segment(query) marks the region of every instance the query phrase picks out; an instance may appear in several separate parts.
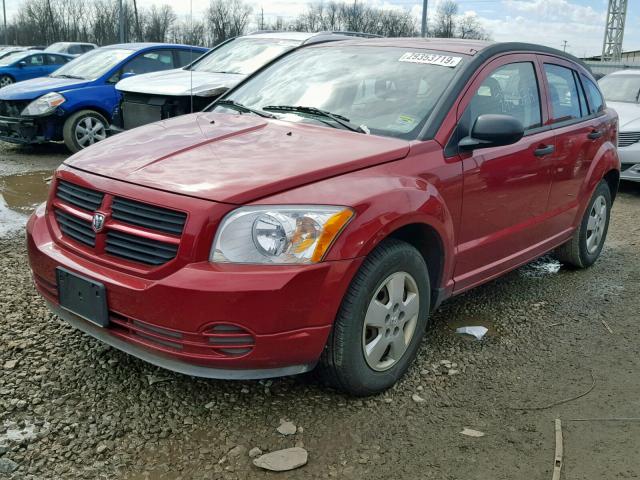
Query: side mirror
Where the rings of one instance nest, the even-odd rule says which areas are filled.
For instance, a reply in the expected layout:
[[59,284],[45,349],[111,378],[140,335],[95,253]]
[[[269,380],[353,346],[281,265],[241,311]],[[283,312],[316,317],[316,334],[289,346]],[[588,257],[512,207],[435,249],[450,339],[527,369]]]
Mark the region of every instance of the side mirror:
[[123,72],[121,76],[120,75],[120,80],[126,79],[136,75],[135,73],[131,72]]
[[18,68],[23,68],[27,66],[27,65],[26,61],[21,61],[17,63]]
[[471,135],[461,139],[458,145],[461,150],[470,150],[500,146],[510,145],[519,141],[524,135],[524,128],[521,122],[517,119],[509,115],[497,114],[487,114],[478,116],[472,128]]

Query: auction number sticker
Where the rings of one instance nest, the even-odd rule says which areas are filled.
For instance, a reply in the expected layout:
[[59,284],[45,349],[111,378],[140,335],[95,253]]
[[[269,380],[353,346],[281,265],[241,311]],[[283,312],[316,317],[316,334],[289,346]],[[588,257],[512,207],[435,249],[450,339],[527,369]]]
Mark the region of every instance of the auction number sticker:
[[438,65],[452,68],[458,65],[462,59],[461,57],[449,56],[445,55],[411,52],[406,52],[400,57],[399,61],[404,62],[425,64]]

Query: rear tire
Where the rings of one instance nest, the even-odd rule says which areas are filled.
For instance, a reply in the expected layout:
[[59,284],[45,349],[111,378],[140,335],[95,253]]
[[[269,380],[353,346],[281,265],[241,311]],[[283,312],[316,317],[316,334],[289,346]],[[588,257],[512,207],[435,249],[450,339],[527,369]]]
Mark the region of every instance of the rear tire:
[[63,128],[63,138],[66,146],[73,154],[102,140],[106,139],[109,124],[107,119],[101,114],[92,110],[82,110],[70,116],[66,121]]
[[610,190],[606,181],[602,180],[597,186],[585,212],[582,220],[572,239],[557,249],[554,254],[561,262],[580,269],[587,268],[594,264],[600,255],[605,242],[608,231],[612,203]]
[[420,252],[408,243],[393,239],[388,239],[381,243],[366,259],[353,280],[344,298],[328,341],[319,363],[317,372],[321,380],[333,387],[353,395],[364,396],[379,393],[394,385],[405,373],[414,359],[427,326],[430,307],[430,286],[427,266]]
[[16,82],[14,80],[11,76],[7,75],[0,75],[0,88],[2,88],[4,87],[12,84]]

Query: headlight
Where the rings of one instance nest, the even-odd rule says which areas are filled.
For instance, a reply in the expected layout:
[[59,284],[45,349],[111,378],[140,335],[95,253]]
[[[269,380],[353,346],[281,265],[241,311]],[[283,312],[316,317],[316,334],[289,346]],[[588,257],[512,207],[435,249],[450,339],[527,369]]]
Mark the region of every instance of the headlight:
[[265,206],[263,207],[242,207],[227,215],[219,228],[211,250],[210,261],[218,263],[298,264],[306,264],[320,262],[331,245],[355,213],[350,208],[335,206]]
[[65,102],[65,98],[59,93],[52,92],[42,96],[30,103],[21,113],[22,116],[37,116],[47,114],[52,112],[59,106]]

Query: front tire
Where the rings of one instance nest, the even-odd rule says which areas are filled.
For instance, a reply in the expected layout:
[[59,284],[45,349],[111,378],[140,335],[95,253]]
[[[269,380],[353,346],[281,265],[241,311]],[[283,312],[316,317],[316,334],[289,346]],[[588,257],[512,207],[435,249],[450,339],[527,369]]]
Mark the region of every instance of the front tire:
[[73,154],[100,141],[106,139],[107,135],[107,129],[109,124],[106,118],[98,112],[91,110],[82,110],[70,116],[66,121],[63,128],[63,138],[66,146]]
[[4,87],[12,84],[16,82],[14,80],[11,76],[7,75],[0,75],[0,88],[2,88]]
[[594,264],[599,257],[604,245],[608,231],[612,204],[611,193],[606,181],[602,180],[596,188],[589,203],[582,220],[572,239],[557,249],[555,254],[560,261],[576,268],[587,268]]
[[427,326],[430,307],[430,288],[428,268],[420,252],[408,243],[389,238],[383,242],[367,257],[346,293],[318,367],[320,378],[333,387],[353,395],[364,396],[382,392],[397,382],[407,370],[414,359]]

